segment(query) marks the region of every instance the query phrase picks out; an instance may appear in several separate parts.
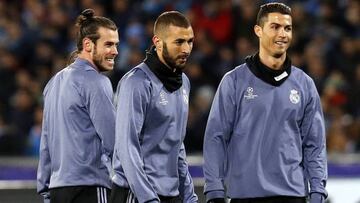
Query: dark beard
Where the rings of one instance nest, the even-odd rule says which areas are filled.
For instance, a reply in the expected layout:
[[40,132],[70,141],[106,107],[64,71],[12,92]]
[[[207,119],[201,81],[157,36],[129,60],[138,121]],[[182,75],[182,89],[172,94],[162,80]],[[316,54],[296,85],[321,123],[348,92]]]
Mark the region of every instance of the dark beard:
[[163,50],[162,54],[163,58],[167,65],[168,65],[172,68],[183,70],[185,68],[185,64],[181,65],[177,65],[176,63],[176,59],[171,58],[171,56],[169,54],[168,49],[166,44],[165,42],[163,46]]
[[281,54],[274,54],[273,57],[276,58],[280,58],[285,54],[283,53]]
[[94,63],[97,68],[98,68],[99,72],[102,72],[107,70],[101,65],[101,55],[100,57],[98,56],[97,55],[97,46],[95,45],[94,47],[93,60]]

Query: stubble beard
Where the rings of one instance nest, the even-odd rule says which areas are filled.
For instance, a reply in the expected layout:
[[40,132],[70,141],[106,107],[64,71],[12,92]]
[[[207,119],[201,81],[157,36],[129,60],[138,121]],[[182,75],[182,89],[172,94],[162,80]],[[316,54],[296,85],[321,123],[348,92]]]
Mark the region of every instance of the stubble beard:
[[184,69],[186,64],[181,64],[177,65],[176,62],[176,57],[175,59],[170,56],[166,43],[165,42],[163,46],[163,50],[162,54],[163,58],[167,65],[168,65],[172,68],[183,70]]
[[102,60],[101,56],[97,54],[97,48],[95,44],[94,48],[93,59],[93,61],[95,65],[98,69],[100,72],[107,71],[107,70],[102,64],[103,61]]

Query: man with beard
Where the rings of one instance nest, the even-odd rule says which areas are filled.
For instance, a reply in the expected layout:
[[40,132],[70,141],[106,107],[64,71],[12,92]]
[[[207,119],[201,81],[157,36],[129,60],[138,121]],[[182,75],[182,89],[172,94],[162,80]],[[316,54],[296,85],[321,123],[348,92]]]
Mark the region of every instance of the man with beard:
[[311,203],[323,203],[327,195],[325,188],[327,176],[327,168],[324,121],[320,99],[312,79],[301,70],[291,65],[290,59],[286,52],[291,42],[292,36],[292,27],[291,8],[281,3],[269,3],[261,6],[254,29],[255,33],[259,39],[259,52],[246,58],[246,62],[226,74],[221,81],[212,105],[205,133],[204,146],[204,157],[205,193],[208,203],[225,203],[225,197],[231,198],[231,203],[305,203],[308,196]]
[[194,192],[193,182],[188,170],[183,142],[186,128],[188,113],[188,100],[190,87],[189,80],[183,72],[188,57],[193,47],[194,34],[189,21],[180,13],[176,11],[170,11],[161,14],[157,19],[154,26],[154,35],[152,39],[154,45],[147,53],[146,60],[128,72],[119,82],[116,95],[117,102],[115,142],[113,161],[114,174],[111,202],[116,203],[134,202],[145,203],[167,202],[171,203],[190,202],[197,202],[197,197]]
[[106,202],[110,194],[111,182],[110,176],[111,162],[115,137],[115,109],[112,102],[113,92],[110,80],[100,72],[112,70],[114,65],[114,58],[118,55],[117,48],[119,41],[117,28],[113,21],[107,18],[99,16],[94,16],[94,10],[86,9],[78,16],[76,24],[78,28],[77,48],[75,61],[67,67],[59,72],[49,81],[44,90],[44,110],[40,151],[40,158],[37,176],[37,190],[44,198],[44,202],[59,203],[93,203]]

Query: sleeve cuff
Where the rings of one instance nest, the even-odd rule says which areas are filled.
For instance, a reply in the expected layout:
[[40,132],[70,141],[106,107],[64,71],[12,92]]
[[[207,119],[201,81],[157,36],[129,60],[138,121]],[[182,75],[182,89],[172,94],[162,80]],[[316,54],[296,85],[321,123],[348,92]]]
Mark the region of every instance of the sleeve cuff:
[[50,203],[50,198],[44,198],[44,201],[42,202],[46,203]]
[[210,191],[206,193],[206,202],[212,199],[219,198],[224,198],[225,196],[225,192],[221,190],[217,190],[213,191]]
[[323,203],[325,202],[325,198],[324,195],[323,195],[320,193],[311,193],[310,196],[310,203]]
[[159,203],[159,201],[157,200],[151,200],[149,201],[145,202],[147,203]]

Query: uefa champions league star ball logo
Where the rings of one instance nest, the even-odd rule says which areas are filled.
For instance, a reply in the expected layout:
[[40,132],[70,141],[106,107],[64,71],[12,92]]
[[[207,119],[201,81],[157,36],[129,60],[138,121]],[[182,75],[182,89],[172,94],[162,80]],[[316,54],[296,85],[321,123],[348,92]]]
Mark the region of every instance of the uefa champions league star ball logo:
[[300,99],[300,95],[298,91],[293,89],[293,90],[290,91],[290,95],[289,98],[292,103],[295,104],[299,103]]
[[251,87],[247,87],[246,91],[246,95],[244,97],[247,99],[253,99],[257,97],[259,95],[254,94],[254,89]]
[[160,93],[160,102],[158,102],[162,105],[167,105],[168,104],[168,100],[166,98],[166,93],[162,90]]

